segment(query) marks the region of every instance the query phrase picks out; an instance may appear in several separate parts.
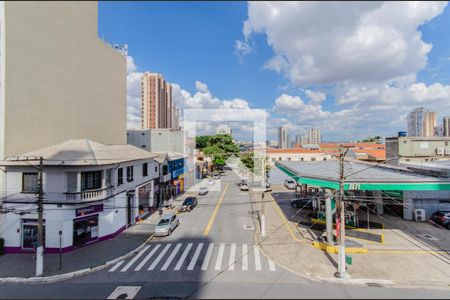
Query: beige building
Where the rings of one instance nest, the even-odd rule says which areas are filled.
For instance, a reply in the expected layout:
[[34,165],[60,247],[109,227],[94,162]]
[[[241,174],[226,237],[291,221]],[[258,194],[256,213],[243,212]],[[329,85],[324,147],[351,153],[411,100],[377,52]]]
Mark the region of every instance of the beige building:
[[388,163],[392,164],[417,163],[424,163],[439,160],[450,160],[450,137],[386,137],[386,159]]
[[141,85],[141,129],[156,129],[158,128],[177,129],[178,121],[177,109],[172,100],[172,87],[164,78],[161,74],[147,72],[142,76]]
[[311,144],[317,144],[321,143],[321,133],[319,129],[313,129],[315,128],[308,130],[308,142]]
[[425,113],[424,128],[423,130],[425,138],[426,137],[431,137],[435,136],[435,129],[437,124],[436,119],[436,112],[427,112]]
[[1,1],[0,6],[0,71],[0,158],[17,155],[72,139],[86,139],[105,144],[126,144],[126,58],[98,38],[98,2],[5,2]]
[[322,161],[329,160],[334,158],[333,154],[326,151],[314,150],[310,149],[298,148],[286,149],[269,148],[267,151],[267,155],[271,166],[274,166],[276,161]]

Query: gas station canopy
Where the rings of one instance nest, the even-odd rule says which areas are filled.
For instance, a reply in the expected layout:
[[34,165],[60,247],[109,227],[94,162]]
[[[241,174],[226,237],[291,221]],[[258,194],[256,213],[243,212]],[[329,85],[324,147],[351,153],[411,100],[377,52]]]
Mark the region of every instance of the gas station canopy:
[[[351,160],[346,160],[344,166],[344,190],[406,190],[450,190],[450,178],[444,178],[421,175],[413,172],[407,169],[393,166],[375,164]],[[314,186],[332,189],[339,189],[339,160],[329,160],[327,161],[301,162],[288,161],[276,162],[276,167],[301,184],[306,184]]]

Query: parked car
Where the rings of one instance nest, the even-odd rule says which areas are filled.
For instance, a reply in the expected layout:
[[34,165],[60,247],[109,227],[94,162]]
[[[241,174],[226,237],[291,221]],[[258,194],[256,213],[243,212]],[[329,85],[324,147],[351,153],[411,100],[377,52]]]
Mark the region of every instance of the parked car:
[[297,208],[305,207],[312,208],[312,199],[304,198],[300,198],[302,199],[297,199],[293,200],[290,202],[292,207]]
[[155,236],[166,236],[171,235],[171,234],[176,227],[180,224],[180,222],[176,214],[172,213],[163,214],[160,220],[155,229]]
[[214,173],[213,175],[213,179],[220,179],[220,174],[218,173]]
[[249,188],[247,184],[241,184],[240,186],[240,190],[243,191],[248,191],[249,189]]
[[296,185],[297,185],[295,181],[292,179],[286,179],[284,183],[284,186],[289,189],[295,189]]
[[201,187],[200,187],[199,191],[199,195],[206,195],[208,192],[208,188],[205,186]]
[[179,209],[179,211],[190,211],[195,208],[195,207],[198,203],[196,197],[187,197],[183,202]]
[[450,210],[439,210],[432,214],[430,218],[432,221],[445,228],[450,230]]

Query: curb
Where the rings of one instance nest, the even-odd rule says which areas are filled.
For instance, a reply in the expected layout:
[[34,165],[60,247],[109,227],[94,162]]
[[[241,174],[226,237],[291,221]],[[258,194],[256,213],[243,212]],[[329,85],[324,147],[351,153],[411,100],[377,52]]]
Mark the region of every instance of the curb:
[[[312,244],[313,248],[320,249],[328,253],[332,253],[336,254],[340,251],[338,246],[331,246],[327,244],[322,242],[314,241]],[[359,247],[346,247],[345,249],[345,253],[360,254],[364,254],[368,253],[368,249],[367,248]]]
[[97,266],[71,272],[58,275],[47,276],[41,277],[31,277],[27,278],[23,277],[10,277],[0,278],[0,283],[52,283],[61,281],[89,274],[90,273],[102,270],[106,268],[130,257],[142,250],[155,236],[153,232],[148,239],[135,249],[132,251],[119,257],[106,262],[105,264]]

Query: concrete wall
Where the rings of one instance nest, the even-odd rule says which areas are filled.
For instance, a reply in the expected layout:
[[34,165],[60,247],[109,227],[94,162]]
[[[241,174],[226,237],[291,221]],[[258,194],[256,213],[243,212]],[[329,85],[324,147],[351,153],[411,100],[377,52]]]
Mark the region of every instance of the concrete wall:
[[426,217],[429,218],[431,214],[438,210],[443,209],[450,209],[450,191],[403,191],[404,213],[404,219],[413,220],[413,213],[414,209],[425,209],[426,213]]
[[127,143],[133,145],[137,147],[154,153],[157,152],[164,153],[171,152],[180,153],[182,154],[187,152],[192,154],[192,149],[187,149],[185,145],[185,132],[183,131],[167,129],[148,129],[144,130],[128,130],[127,135]]
[[151,137],[150,130],[128,130],[127,133],[127,144],[130,144],[135,146],[144,150],[151,151]]
[[4,2],[4,18],[1,22],[1,44],[6,49],[2,53],[1,67],[5,67],[2,79],[5,83],[2,87],[1,110],[5,114],[1,121],[4,130],[0,132],[0,139],[4,145],[0,150],[0,157],[22,154],[37,149],[62,142],[68,139],[85,138],[105,144],[126,144],[126,58],[99,39],[97,30],[98,2]]
[[281,157],[281,161],[289,161],[289,157],[291,162],[292,161],[311,161],[314,159],[317,161],[329,160],[332,159],[331,155],[327,154],[319,153],[268,153],[269,163],[271,166],[275,166],[273,159],[277,160],[275,161],[280,161],[280,157]]

